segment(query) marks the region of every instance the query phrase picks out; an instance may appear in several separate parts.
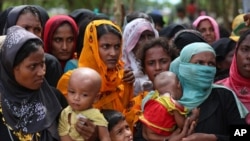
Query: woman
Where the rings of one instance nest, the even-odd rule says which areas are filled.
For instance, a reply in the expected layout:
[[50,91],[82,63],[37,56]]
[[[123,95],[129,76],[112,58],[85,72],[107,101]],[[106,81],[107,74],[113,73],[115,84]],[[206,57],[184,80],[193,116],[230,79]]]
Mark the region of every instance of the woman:
[[73,58],[77,58],[74,55],[75,51],[78,32],[78,28],[74,20],[70,17],[66,15],[57,15],[52,17],[46,22],[45,27],[43,38],[45,44],[44,51],[54,56],[60,61],[63,70],[67,61]]
[[233,56],[235,51],[236,43],[235,41],[229,38],[221,38],[210,45],[214,48],[214,49],[216,53],[216,73],[214,82],[218,81],[225,78],[229,76],[229,71],[232,61]]
[[[60,139],[57,132],[57,119],[61,109],[67,106],[67,103],[63,95],[51,87],[44,78],[45,74],[45,60],[43,48],[43,42],[38,37],[19,26],[14,26],[9,28],[1,53],[0,72],[1,77],[0,84],[0,104],[0,140],[9,141],[29,140],[52,141],[56,141]],[[94,134],[95,128],[92,122],[84,120],[88,125],[88,131],[78,123],[77,128],[80,134],[85,137],[88,138]],[[86,137],[86,131],[88,135]]]
[[105,118],[108,122],[108,128],[111,140],[112,141],[133,141],[133,136],[128,124],[126,121],[124,116],[119,112],[115,110],[108,109],[104,109],[100,112],[102,112]]
[[139,63],[136,58],[136,55],[135,55],[137,51],[140,47],[142,43],[153,38],[154,38],[158,37],[158,33],[153,24],[146,19],[142,18],[137,18],[128,23],[124,28],[123,37],[124,44],[123,45],[123,54],[122,58],[125,64],[125,68],[128,69],[132,69],[133,72],[135,76],[134,91],[134,95],[136,95],[140,92],[144,90],[148,90],[152,89],[152,85],[150,81],[148,79],[147,75],[143,74],[140,69]]
[[[33,33],[39,37],[41,38],[43,33],[44,26],[49,17],[47,13],[42,7],[34,5],[21,5],[13,8],[9,13],[7,18],[5,31],[10,27],[16,25],[18,25]],[[57,82],[62,74],[63,72],[61,68],[60,64],[57,59],[53,56],[47,53],[45,53],[46,73],[45,75],[46,79],[51,86],[56,86]]]
[[[229,77],[226,78],[222,80],[216,82],[217,84],[221,84],[233,90],[235,94],[238,98],[245,106],[248,110],[249,112],[250,110],[250,98],[249,94],[250,84],[249,86],[250,78],[250,74],[249,65],[247,64],[250,64],[249,59],[250,47],[249,49],[250,37],[250,30],[247,30],[246,32],[241,35],[236,47],[235,52],[233,57],[231,67],[230,65]],[[246,119],[248,124],[250,124],[250,116],[248,115]]]
[[[164,37],[160,37],[147,41],[138,51],[137,58],[140,60],[141,64],[142,72],[147,75],[150,81],[153,82],[154,79],[156,75],[164,71],[168,71],[171,62],[177,55],[177,51],[173,48],[169,47],[168,43]],[[148,91],[141,91],[138,95],[131,100],[130,100],[129,104],[126,109],[125,109],[123,114],[124,114],[129,125],[134,134],[135,130],[135,127],[141,112],[141,108],[142,100],[148,93]]]
[[182,105],[186,106],[190,110],[196,107],[200,108],[199,119],[195,128],[195,133],[191,134],[192,135],[186,137],[187,140],[195,139],[196,140],[229,140],[230,134],[230,125],[237,125],[246,124],[244,120],[247,113],[245,108],[238,100],[234,95],[232,91],[224,87],[213,84],[214,77],[216,72],[215,64],[216,60],[215,57],[215,53],[213,49],[208,43],[197,42],[186,45],[181,52],[179,57],[172,62],[170,66],[170,71],[176,73],[182,85],[183,91],[183,95],[179,101]]
[[[109,20],[95,20],[89,23],[85,31],[84,42],[84,47],[81,53],[78,63],[78,67],[89,67],[97,71],[101,75],[102,79],[102,86],[100,92],[100,94],[93,106],[99,109],[113,109],[122,112],[129,101],[133,97],[132,86],[133,81],[134,83],[134,78],[133,73],[129,70],[123,70],[124,66],[121,60],[122,42],[122,36],[120,28]],[[67,94],[67,87],[68,81],[72,71],[69,71],[60,78],[57,88],[66,96]]]
[[206,15],[202,16],[199,16],[193,23],[193,27],[200,32],[201,32],[202,35],[206,41],[210,44],[219,39],[220,37],[219,27],[217,22],[212,17],[208,16],[204,16]]

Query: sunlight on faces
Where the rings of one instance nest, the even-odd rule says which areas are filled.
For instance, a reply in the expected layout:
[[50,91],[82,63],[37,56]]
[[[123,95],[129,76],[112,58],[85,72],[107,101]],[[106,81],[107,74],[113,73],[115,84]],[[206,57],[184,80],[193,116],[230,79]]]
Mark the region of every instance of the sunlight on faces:
[[16,80],[20,85],[24,87],[32,90],[36,90],[40,88],[44,80],[45,73],[46,69],[45,62],[44,51],[42,47],[42,45],[37,51],[32,53],[19,64],[18,65],[14,67],[14,75]]
[[99,54],[101,59],[106,65],[108,69],[115,69],[117,64],[119,60],[119,57],[121,53],[121,41],[120,37],[112,33],[108,33],[103,35],[102,35],[99,40],[98,44],[99,48]]
[[69,104],[72,108],[72,109],[76,111],[80,111],[85,110],[91,108],[97,97],[100,89],[101,87],[101,78],[99,74],[94,70],[89,68],[78,68],[74,70],[70,77],[68,87],[68,94],[67,99]]
[[70,59],[71,59],[72,55],[74,51],[74,38],[73,29],[70,25],[69,23],[64,23],[56,29],[54,33],[52,38],[51,53],[53,55],[59,60],[66,61]]

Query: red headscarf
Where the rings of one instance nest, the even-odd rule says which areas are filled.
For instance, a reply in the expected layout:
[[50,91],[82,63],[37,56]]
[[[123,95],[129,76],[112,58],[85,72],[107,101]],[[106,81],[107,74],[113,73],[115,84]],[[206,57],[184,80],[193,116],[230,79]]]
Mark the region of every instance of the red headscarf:
[[[53,35],[57,28],[63,24],[63,23],[68,22],[71,26],[73,30],[74,38],[74,50],[72,54],[72,58],[74,58],[74,54],[76,46],[78,32],[78,28],[77,25],[73,19],[67,15],[57,15],[52,17],[46,22],[46,24],[45,25],[43,38],[44,44],[44,48],[45,52],[50,53],[51,53]],[[61,60],[61,64],[63,68],[66,62],[64,61],[62,62]]]

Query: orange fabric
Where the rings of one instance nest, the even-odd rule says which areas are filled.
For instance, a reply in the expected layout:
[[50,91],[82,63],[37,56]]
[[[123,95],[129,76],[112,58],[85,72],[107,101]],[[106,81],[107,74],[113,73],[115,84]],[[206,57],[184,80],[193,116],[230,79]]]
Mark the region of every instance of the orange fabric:
[[130,101],[127,107],[124,111],[123,113],[125,117],[127,122],[129,125],[132,132],[134,133],[134,130],[136,122],[139,120],[139,117],[141,114],[142,113],[141,108],[141,106],[143,98],[149,93],[146,91],[139,93],[137,96],[130,100]]
[[[101,59],[99,55],[99,49],[98,44],[96,27],[101,25],[104,24],[108,24],[114,27],[121,32],[120,28],[109,20],[94,20],[86,27],[83,45],[84,45],[84,47],[81,53],[79,58],[78,65],[80,67],[89,67],[95,70],[101,75],[102,79],[102,85],[100,93],[101,93],[100,99],[93,106],[99,109],[112,109],[117,110],[121,112],[123,111],[131,98],[132,98],[133,94],[133,88],[132,84],[123,83],[122,81],[124,70],[124,64],[121,60],[121,53],[120,56],[120,60],[117,64],[116,69],[111,71],[107,69],[107,67],[103,61]],[[57,87],[65,96],[67,93],[67,82],[69,78],[70,74],[66,73],[61,78],[58,83]],[[60,83],[65,83],[63,84]]]

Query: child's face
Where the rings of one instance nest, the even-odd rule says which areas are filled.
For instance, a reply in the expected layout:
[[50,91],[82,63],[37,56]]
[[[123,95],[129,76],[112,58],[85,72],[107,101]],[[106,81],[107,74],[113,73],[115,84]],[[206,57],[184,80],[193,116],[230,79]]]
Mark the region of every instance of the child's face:
[[131,141],[133,140],[132,131],[131,131],[129,126],[127,122],[125,121],[127,120],[122,120],[120,121],[112,128],[110,132],[110,136],[112,141]]
[[92,107],[92,105],[94,102],[98,92],[97,91],[95,88],[95,84],[90,80],[84,80],[80,82],[76,79],[70,79],[69,85],[68,88],[68,94],[67,99],[68,103],[72,108],[72,109],[76,111],[80,111],[88,109]]

